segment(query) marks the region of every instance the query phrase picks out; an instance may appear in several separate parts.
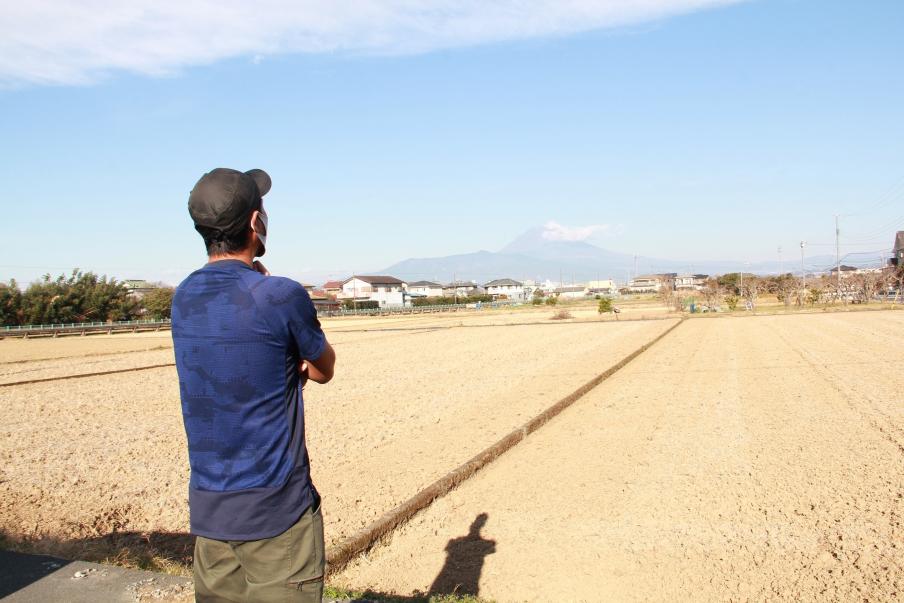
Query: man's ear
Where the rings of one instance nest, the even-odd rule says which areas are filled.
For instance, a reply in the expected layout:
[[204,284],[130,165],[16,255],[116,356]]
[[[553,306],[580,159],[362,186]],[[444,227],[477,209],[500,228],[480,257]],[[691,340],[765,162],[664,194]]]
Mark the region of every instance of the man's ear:
[[262,217],[261,213],[258,209],[252,212],[250,224],[252,230],[260,236],[266,237],[267,233],[267,226],[266,222]]
[[257,245],[254,252],[255,257],[259,257],[264,255],[266,251],[267,227],[267,223],[266,214],[262,214],[259,210],[255,210],[251,216],[250,226],[253,234],[257,239]]

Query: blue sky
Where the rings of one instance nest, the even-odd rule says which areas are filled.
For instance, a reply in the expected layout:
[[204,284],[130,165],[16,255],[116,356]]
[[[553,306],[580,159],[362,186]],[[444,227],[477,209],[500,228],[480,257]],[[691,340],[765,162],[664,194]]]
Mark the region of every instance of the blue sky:
[[[904,2],[765,0],[736,3],[649,0],[643,14],[625,13],[624,2],[585,2],[576,14],[541,1],[529,28],[476,8],[451,25],[445,12],[401,20],[392,2],[374,2],[374,23],[336,13],[328,26],[317,25],[330,3],[284,18],[285,24],[239,22],[257,38],[235,48],[185,43],[194,38],[164,39],[138,21],[127,37],[88,47],[107,34],[71,41],[80,16],[44,27],[39,10],[5,26],[26,32],[0,46],[0,107],[2,203],[7,218],[0,259],[0,278],[24,281],[76,267],[126,278],[160,279],[174,284],[206,260],[185,208],[189,190],[200,175],[213,167],[264,168],[275,182],[266,200],[271,226],[267,263],[273,272],[302,278],[378,270],[401,259],[499,249],[526,229],[555,221],[555,232],[617,251],[682,260],[736,258],[739,262],[775,259],[780,245],[788,261],[799,259],[799,240],[809,240],[808,253],[833,253],[834,214],[841,213],[843,253],[881,251],[904,221]],[[28,47],[28,27],[46,37]]]

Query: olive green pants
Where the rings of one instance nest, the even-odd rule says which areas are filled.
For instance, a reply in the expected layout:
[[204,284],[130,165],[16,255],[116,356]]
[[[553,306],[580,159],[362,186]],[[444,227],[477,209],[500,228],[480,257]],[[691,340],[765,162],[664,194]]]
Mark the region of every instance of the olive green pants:
[[271,538],[254,541],[220,541],[197,536],[194,551],[194,577],[196,602],[204,603],[232,602],[237,603],[269,603],[273,602],[300,603],[321,603],[322,599],[325,563],[323,526],[320,504],[314,509],[309,508],[294,525],[281,534]]

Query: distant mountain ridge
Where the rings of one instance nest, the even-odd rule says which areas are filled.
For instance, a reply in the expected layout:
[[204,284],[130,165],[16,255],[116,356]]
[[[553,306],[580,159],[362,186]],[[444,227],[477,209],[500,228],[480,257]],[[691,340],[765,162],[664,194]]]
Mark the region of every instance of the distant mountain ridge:
[[[604,249],[584,241],[571,241],[546,238],[544,228],[538,227],[526,231],[497,252],[483,250],[476,252],[439,257],[411,258],[403,260],[377,271],[407,280],[427,280],[445,282],[453,280],[472,280],[482,283],[497,278],[532,279],[570,282],[612,278],[619,282],[625,282],[634,275],[635,265],[634,255]],[[729,260],[707,261],[686,261],[636,256],[637,274],[659,273],[666,272],[716,274],[742,271],[757,274],[777,274],[781,267],[786,271],[800,272],[800,265],[786,261],[783,266],[777,261],[747,263]],[[805,258],[808,271],[821,272],[834,264],[834,257],[822,255]],[[857,265],[854,261],[844,260],[846,264]]]

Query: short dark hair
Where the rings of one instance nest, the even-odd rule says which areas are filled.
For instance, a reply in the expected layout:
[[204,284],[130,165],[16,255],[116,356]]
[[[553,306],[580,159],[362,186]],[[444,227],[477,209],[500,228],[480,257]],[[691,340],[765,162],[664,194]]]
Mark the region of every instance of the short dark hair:
[[245,249],[249,243],[250,235],[250,229],[246,226],[233,232],[225,233],[219,230],[197,225],[194,227],[201,235],[204,241],[207,251],[208,256],[213,256],[234,253]]

